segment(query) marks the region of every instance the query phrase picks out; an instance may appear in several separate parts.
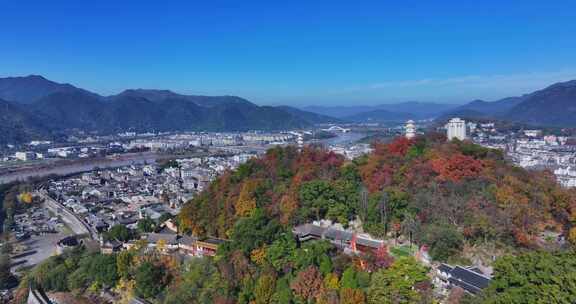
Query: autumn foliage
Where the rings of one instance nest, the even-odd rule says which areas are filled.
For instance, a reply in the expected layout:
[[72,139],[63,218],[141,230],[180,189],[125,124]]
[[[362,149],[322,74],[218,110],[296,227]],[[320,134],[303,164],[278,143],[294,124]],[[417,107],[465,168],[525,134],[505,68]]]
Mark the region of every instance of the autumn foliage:
[[344,158],[332,152],[316,147],[308,147],[300,151],[293,147],[271,149],[261,158],[251,160],[233,172],[229,171],[222,174],[208,189],[186,205],[181,212],[180,223],[183,228],[199,236],[205,236],[209,235],[227,238],[230,230],[238,218],[249,216],[257,208],[263,208],[272,216],[277,217],[282,224],[287,225],[293,222],[300,204],[298,194],[301,184],[308,181],[318,179],[332,179],[338,176],[340,168],[344,162]]
[[[384,233],[407,234],[404,219],[407,214],[412,214],[419,226],[433,231],[435,226],[449,227],[468,241],[495,239],[506,241],[513,240],[516,245],[532,246],[541,241],[543,232],[548,231],[563,234],[569,239],[568,231],[576,221],[576,201],[574,192],[557,186],[553,176],[545,172],[531,172],[517,168],[505,161],[499,151],[483,148],[468,142],[445,142],[444,138],[420,137],[411,140],[400,137],[388,143],[374,143],[372,153],[347,163],[341,155],[313,146],[299,150],[293,147],[271,149],[262,157],[251,160],[233,172],[225,172],[208,189],[186,205],[180,215],[181,228],[198,236],[229,237],[231,229],[240,218],[249,217],[257,207],[286,227],[315,219],[319,214],[339,221],[360,215],[367,231],[380,235]],[[315,199],[302,194],[303,189],[311,188],[310,182],[323,181],[324,193],[331,193],[324,198]],[[416,242],[426,242],[423,233],[413,235]],[[361,200],[361,187],[367,191],[367,199]],[[313,201],[302,201],[303,197]]]
[[472,157],[457,153],[446,157],[440,157],[430,160],[430,165],[437,175],[437,180],[444,181],[459,182],[466,178],[473,178],[479,176],[483,168],[483,162]]
[[294,281],[292,282],[291,287],[295,295],[306,301],[312,300],[316,298],[321,294],[323,281],[321,274],[315,266],[311,266],[303,270],[298,273]]

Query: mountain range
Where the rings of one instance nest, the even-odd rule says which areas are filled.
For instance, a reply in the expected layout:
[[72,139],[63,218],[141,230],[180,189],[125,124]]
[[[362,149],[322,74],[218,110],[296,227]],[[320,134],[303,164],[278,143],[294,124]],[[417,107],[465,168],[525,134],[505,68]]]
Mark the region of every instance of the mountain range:
[[451,117],[459,117],[467,119],[492,119],[535,126],[552,127],[576,127],[576,80],[571,80],[554,84],[543,89],[521,96],[509,97],[494,101],[475,100],[461,105],[436,103],[410,102],[369,106],[334,106],[330,107],[316,106],[303,107],[302,109],[307,111],[334,116],[345,121],[358,122],[400,122],[409,119],[428,119],[433,118],[439,122],[444,121]]
[[127,130],[142,131],[232,131],[257,130],[278,130],[308,127],[316,123],[338,122],[339,120],[289,107],[258,106],[240,97],[232,96],[210,96],[184,95],[165,90],[130,89],[116,95],[104,96],[67,84],[63,84],[51,81],[41,76],[0,78],[0,131],[7,131],[0,135],[0,143],[27,141],[34,138],[57,134],[70,129],[110,133]]
[[494,119],[540,127],[576,127],[576,80],[557,83],[531,93],[516,97],[510,97],[491,102],[476,100],[449,111],[441,115],[440,120],[456,116],[471,119]]
[[51,81],[41,76],[0,78],[0,143],[17,143],[36,138],[56,137],[71,129],[108,134],[125,130],[144,131],[221,131],[278,130],[310,127],[315,124],[354,122],[400,122],[409,119],[432,119],[441,120],[456,116],[468,119],[495,119],[537,126],[576,127],[576,80],[558,83],[537,91],[517,97],[510,97],[495,101],[475,100],[462,105],[418,102],[409,102],[371,106],[311,106],[299,108],[287,106],[259,106],[238,96],[211,96],[185,95],[166,90],[130,89],[115,95],[103,96],[75,86]]
[[458,106],[453,104],[445,104],[412,101],[392,104],[385,104],[370,106],[312,106],[302,107],[303,110],[307,111],[339,118],[346,121],[357,122],[370,122],[399,121],[409,119],[425,119],[435,117]]

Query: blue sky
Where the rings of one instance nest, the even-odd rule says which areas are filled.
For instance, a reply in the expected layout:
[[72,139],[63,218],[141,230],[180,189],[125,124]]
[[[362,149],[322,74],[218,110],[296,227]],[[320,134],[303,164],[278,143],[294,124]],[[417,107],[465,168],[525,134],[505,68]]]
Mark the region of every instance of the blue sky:
[[242,96],[260,104],[338,104],[373,104],[412,100],[458,103],[480,98],[489,100],[528,92],[558,81],[576,79],[576,1],[462,1],[321,1],[144,1],[44,1],[0,1],[0,76],[39,74],[59,82],[67,82],[103,94],[113,94],[127,88],[164,88],[183,93],[218,95],[229,94]]

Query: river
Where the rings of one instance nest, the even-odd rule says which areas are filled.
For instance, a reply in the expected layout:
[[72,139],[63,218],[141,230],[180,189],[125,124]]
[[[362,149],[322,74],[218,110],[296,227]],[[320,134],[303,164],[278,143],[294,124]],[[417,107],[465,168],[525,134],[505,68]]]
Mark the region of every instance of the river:
[[65,175],[91,171],[96,167],[103,168],[115,168],[135,164],[154,163],[158,157],[156,154],[147,153],[145,154],[140,154],[132,155],[118,159],[104,159],[84,160],[81,162],[73,162],[62,164],[55,164],[45,167],[39,166],[39,168],[28,168],[24,170],[0,174],[0,184],[2,184],[19,181],[23,181],[32,177],[42,177],[50,175]]
[[[153,163],[158,159],[162,157],[153,153],[144,153],[140,154],[124,155],[118,159],[101,158],[99,159],[88,159],[80,161],[71,161],[68,163],[44,164],[11,172],[0,173],[0,184],[4,184],[19,181],[23,181],[33,177],[44,177],[50,175],[64,175],[80,173],[90,171],[96,167],[103,168],[114,168],[136,164]],[[366,136],[366,133],[356,132],[347,132],[345,133],[337,133],[335,137],[317,141],[326,145],[347,145],[352,144]]]
[[365,133],[357,132],[348,132],[344,133],[336,133],[336,137],[320,140],[318,141],[326,145],[347,145],[352,144],[361,139],[365,137],[366,135]]

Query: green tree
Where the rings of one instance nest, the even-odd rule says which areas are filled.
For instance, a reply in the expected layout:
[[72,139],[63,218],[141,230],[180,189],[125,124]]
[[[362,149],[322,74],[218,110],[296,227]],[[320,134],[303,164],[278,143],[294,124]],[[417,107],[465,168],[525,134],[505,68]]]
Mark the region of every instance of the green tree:
[[308,219],[313,215],[317,220],[323,218],[330,206],[334,205],[340,202],[341,197],[330,183],[324,180],[312,180],[314,181],[307,182],[301,185],[299,193],[300,193],[300,200],[302,204],[300,211],[304,218]]
[[371,280],[370,273],[363,271],[360,271],[356,272],[356,280],[358,283],[358,287],[362,289],[368,288]]
[[167,293],[164,303],[169,304],[206,303],[215,303],[217,299],[227,287],[228,283],[223,280],[217,268],[210,259],[192,259],[187,264],[183,265],[186,270],[182,272],[179,283]]
[[345,288],[354,289],[358,288],[357,273],[353,266],[350,266],[343,272],[341,280],[341,284],[342,288]]
[[306,243],[300,248],[295,251],[292,257],[293,264],[294,268],[299,269],[303,269],[309,266],[314,266],[319,267],[321,263],[325,256],[330,254],[330,251],[334,249],[331,244],[326,241],[315,241]]
[[378,304],[393,303],[416,303],[421,299],[421,295],[415,287],[419,283],[424,282],[428,280],[427,273],[427,269],[421,265],[412,257],[404,257],[396,260],[389,269],[381,269],[373,274],[372,281],[368,290],[368,303]]
[[108,231],[104,234],[104,237],[109,240],[116,240],[125,242],[133,238],[134,234],[125,226],[120,224],[116,224],[118,225],[115,225]]
[[320,258],[319,269],[321,273],[325,276],[328,274],[332,272],[333,268],[331,259],[326,255],[322,255]]
[[243,251],[246,255],[250,254],[252,250],[261,247],[265,244],[270,244],[280,236],[282,235],[283,229],[276,219],[269,219],[261,209],[256,209],[250,217],[243,218],[238,221],[234,227],[230,237],[232,241],[227,244],[228,248],[223,247],[224,250],[234,250],[238,249]]
[[91,254],[84,253],[76,264],[67,261],[62,265],[67,265],[67,266],[71,273],[67,276],[67,285],[70,290],[81,289],[88,287],[92,284],[95,286],[104,286],[111,287],[115,286],[119,278],[117,271],[117,261],[115,255]]
[[266,256],[268,260],[275,270],[280,272],[291,262],[291,258],[296,250],[296,243],[293,237],[289,234],[284,233],[281,237],[277,239],[267,248],[266,252]]
[[41,283],[42,287],[46,290],[55,291],[67,291],[68,284],[67,277],[71,272],[64,264],[60,264],[48,272]]
[[272,303],[283,304],[291,304],[293,298],[292,293],[289,282],[288,277],[282,277],[277,281],[274,295],[272,297]]
[[162,292],[165,286],[164,280],[165,272],[164,268],[159,266],[154,265],[153,262],[145,261],[136,269],[134,279],[135,277],[135,291],[137,295],[146,298],[152,298],[156,296]]
[[146,218],[140,219],[137,224],[138,231],[142,232],[143,233],[149,233],[154,231],[155,229],[156,224],[155,221],[147,217]]
[[160,217],[159,216],[158,223],[163,223],[167,221],[168,220],[172,219],[174,216],[171,214],[167,212],[163,213]]
[[110,255],[96,254],[86,259],[86,263],[83,258],[80,262],[80,267],[85,268],[87,273],[89,273],[92,280],[103,284],[109,287],[115,286],[118,279],[118,275],[116,270],[116,255]]
[[422,242],[430,246],[430,254],[435,260],[446,261],[448,258],[457,254],[461,251],[464,241],[463,235],[453,226],[446,224],[434,224],[425,226],[422,237]]
[[117,271],[119,276],[123,278],[127,278],[130,274],[130,270],[132,269],[134,260],[134,254],[132,251],[126,250],[117,254],[116,261]]
[[573,251],[557,252],[552,253],[539,251],[513,256],[505,256],[498,259],[494,264],[494,273],[490,284],[483,294],[483,303],[493,304],[506,303],[576,303],[576,255]]
[[329,207],[327,213],[326,212],[326,217],[332,221],[340,223],[344,225],[347,225],[349,221],[349,217],[351,213],[349,207],[344,203],[339,202],[334,204]]

